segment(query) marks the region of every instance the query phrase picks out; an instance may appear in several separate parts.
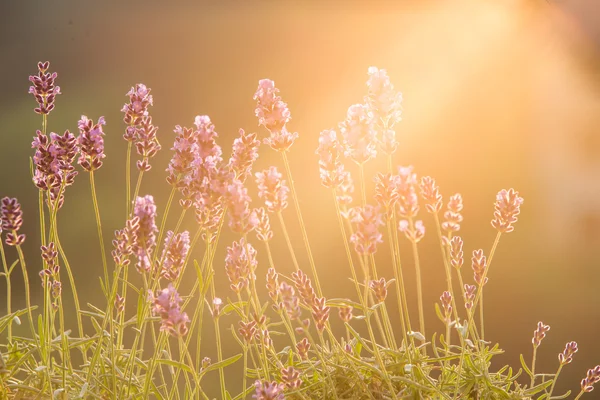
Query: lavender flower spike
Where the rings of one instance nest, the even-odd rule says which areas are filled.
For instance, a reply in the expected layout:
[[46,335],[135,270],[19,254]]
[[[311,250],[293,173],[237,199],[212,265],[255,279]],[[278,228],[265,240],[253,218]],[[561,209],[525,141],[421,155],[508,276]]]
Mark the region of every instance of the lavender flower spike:
[[184,336],[188,331],[187,325],[189,321],[189,317],[186,313],[181,311],[180,305],[182,300],[173,285],[169,284],[168,288],[159,291],[156,296],[149,290],[149,299],[152,303],[152,313],[161,317],[161,331],[166,331],[175,336]]
[[139,219],[139,225],[136,234],[136,239],[133,245],[133,251],[138,258],[137,270],[141,273],[151,271],[151,263],[150,256],[156,244],[156,237],[155,235],[158,230],[155,223],[156,215],[156,208],[153,197],[150,194],[143,197],[137,197],[134,208],[133,215]]
[[96,124],[86,116],[82,115],[78,123],[80,134],[77,140],[80,152],[80,156],[77,163],[82,166],[85,170],[90,172],[101,167],[105,157],[104,148],[104,143],[102,126],[106,124],[103,116],[101,116]]
[[29,79],[32,83],[29,89],[29,93],[33,94],[38,104],[38,107],[34,109],[35,113],[46,115],[50,113],[54,108],[54,102],[56,95],[61,94],[60,87],[55,85],[55,81],[57,77],[57,72],[51,73],[47,72],[49,65],[49,61],[44,62],[38,62],[38,75],[30,76]]
[[162,267],[161,276],[170,281],[176,280],[181,274],[184,264],[186,258],[190,249],[190,238],[188,230],[180,233],[174,234],[173,231],[168,231],[165,240],[165,247],[161,258],[163,263]]
[[1,220],[1,227],[0,231],[7,231],[6,238],[6,244],[10,246],[17,246],[23,243],[25,239],[25,234],[20,235],[16,233],[19,230],[23,223],[21,207],[16,198],[4,197],[1,202],[0,214]]

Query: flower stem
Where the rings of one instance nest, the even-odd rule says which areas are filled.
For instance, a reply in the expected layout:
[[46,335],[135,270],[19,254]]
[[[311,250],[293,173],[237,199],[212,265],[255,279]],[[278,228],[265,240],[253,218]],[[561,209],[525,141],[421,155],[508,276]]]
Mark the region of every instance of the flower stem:
[[557,381],[560,373],[563,367],[563,365],[564,364],[560,363],[559,367],[555,376],[552,384],[548,393],[547,399],[550,399]]
[[[0,239],[0,253],[4,270],[6,281],[6,288],[7,292],[6,295],[7,313],[8,315],[12,314],[11,293],[12,293],[11,288],[10,272],[7,263],[3,243]],[[8,342],[12,344],[12,321],[9,321],[8,326]]]
[[[426,337],[425,328],[424,308],[423,301],[422,278],[421,274],[420,265],[420,261],[418,252],[418,248],[416,242],[411,240],[413,254],[415,266],[416,276],[417,291],[418,301],[419,323],[419,331]],[[414,231],[414,223],[412,218],[409,218],[410,229]],[[449,278],[449,285],[451,288],[451,278]],[[450,275],[448,272],[448,276]]]
[[282,152],[283,159],[287,175],[289,182],[292,195],[298,219],[300,224],[304,242],[308,255],[309,261],[312,271],[314,279],[315,284],[315,288],[319,297],[322,297],[322,293],[321,286],[319,281],[315,264],[308,238],[306,227],[303,220],[299,204],[299,202],[292,175],[291,170],[287,156],[286,152]]
[[126,220],[129,219],[131,203],[131,162],[132,142],[128,140],[128,146],[126,160]]
[[101,220],[98,203],[95,186],[94,171],[90,171],[89,175],[90,177],[90,184],[95,216],[100,247],[103,266],[104,276],[105,282],[105,286],[107,289],[109,284],[108,269],[105,247],[103,237],[102,229]]
[[531,389],[534,385],[535,379],[535,370],[537,354],[537,347],[534,343],[533,348],[532,362],[531,373],[531,382],[530,387]]

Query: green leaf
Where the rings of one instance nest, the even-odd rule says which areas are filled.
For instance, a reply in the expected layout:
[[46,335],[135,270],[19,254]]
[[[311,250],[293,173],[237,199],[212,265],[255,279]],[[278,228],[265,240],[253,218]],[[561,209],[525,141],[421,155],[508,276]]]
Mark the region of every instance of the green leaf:
[[571,393],[571,390],[568,391],[568,392],[560,396],[553,396],[552,395],[551,400],[560,400],[565,399],[569,397]]
[[529,389],[525,390],[524,394],[531,396],[543,391],[551,385],[553,381],[551,380],[547,380],[549,381],[544,382]]
[[239,360],[242,356],[242,353],[235,355],[219,362],[212,364],[203,370],[200,374],[200,376],[201,376],[208,372],[216,370],[222,369],[234,363]]
[[140,291],[138,298],[137,310],[136,319],[137,326],[141,326],[141,324],[143,317],[144,306],[145,300],[144,295],[142,291]]
[[238,315],[243,316],[241,313],[241,309],[246,306],[249,303],[245,301],[240,301],[242,302],[233,302],[235,303],[230,302],[223,307],[222,312],[223,315],[227,315],[233,311],[235,311]]
[[440,319],[442,323],[446,324],[447,322],[442,313],[438,303],[435,303],[434,305],[436,314],[439,319]]
[[184,371],[190,374],[194,374],[193,373],[191,369],[187,364],[168,359],[157,359],[156,362],[158,363],[167,365]]
[[8,274],[10,275],[12,271],[20,261],[18,258],[17,261],[16,259],[8,270]]
[[[14,319],[14,318],[19,317],[27,313],[27,309],[21,309],[23,310],[18,310],[10,314],[4,316],[0,318],[0,333],[2,333]],[[33,306],[35,307],[31,307],[32,311],[37,308],[37,306]]]
[[521,364],[524,370],[529,376],[530,378],[533,377],[533,374],[525,362],[524,358],[522,354],[520,354],[520,358]]

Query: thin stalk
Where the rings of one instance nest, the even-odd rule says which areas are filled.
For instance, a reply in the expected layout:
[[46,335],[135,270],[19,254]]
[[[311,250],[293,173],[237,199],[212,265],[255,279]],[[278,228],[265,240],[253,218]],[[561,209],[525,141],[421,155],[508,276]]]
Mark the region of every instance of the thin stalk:
[[[137,197],[140,189],[144,171],[140,171],[137,181],[136,186],[133,197],[133,200],[134,202]],[[133,202],[132,204],[130,204],[131,209],[129,211],[130,214],[133,210],[134,204]]]
[[300,223],[302,233],[304,242],[308,255],[309,261],[313,275],[315,286],[316,291],[319,297],[322,297],[322,292],[320,283],[318,277],[316,267],[310,246],[307,232],[305,224],[303,220],[301,212],[298,198],[293,179],[289,162],[285,151],[281,152],[283,159],[295,207],[298,219]]
[[579,393],[575,398],[574,400],[579,400],[581,396],[586,392],[582,389]]
[[129,219],[131,203],[131,159],[132,145],[132,141],[128,141],[128,146],[126,160],[126,209],[125,207],[126,213],[126,220]]
[[[218,315],[214,317],[215,332],[216,336],[217,354],[218,360],[220,363],[223,359],[222,352],[222,347],[220,334],[219,321],[219,317]],[[219,368],[219,375],[221,394],[221,398],[224,399],[226,398],[226,392],[225,383],[224,372],[223,368]]]
[[[480,282],[485,282],[490,267],[501,236],[501,232],[498,232],[492,247],[488,261],[487,266],[484,271],[483,275]],[[473,305],[473,308],[477,307],[479,301],[482,295],[483,290],[479,289],[476,294]],[[471,313],[471,315],[468,321],[468,326],[472,325],[473,315],[475,313]]]
[[[420,261],[418,252],[418,248],[416,242],[411,240],[413,254],[415,266],[416,275],[417,291],[418,301],[419,323],[420,334],[421,333],[426,337],[425,328],[424,308],[423,301],[422,278],[421,274],[420,265]],[[414,223],[412,218],[409,218],[410,229],[414,231]],[[451,279],[450,277],[449,285],[451,285]]]
[[[26,305],[28,309],[28,317],[32,334],[37,343],[37,337],[35,327],[33,320],[31,301],[30,288],[28,274],[23,253],[20,245],[16,245],[17,250],[21,266],[23,275],[25,289]],[[18,237],[16,230],[13,230],[12,232],[15,238]],[[38,347],[39,349],[39,342]]]
[[531,382],[530,387],[531,389],[534,385],[535,379],[535,372],[537,353],[537,347],[534,343],[533,348],[532,362],[531,375]]
[[95,186],[94,171],[90,171],[89,175],[90,179],[91,192],[92,196],[94,210],[96,221],[97,229],[101,252],[104,273],[105,283],[105,287],[108,288],[109,281],[108,272],[108,268],[102,230],[101,220],[98,203]]
[[176,187],[173,187],[169,196],[165,210],[162,218],[158,236],[157,243],[160,244],[165,230],[165,226],[169,211],[176,191]]
[[[11,295],[12,292],[11,287],[10,272],[7,263],[3,243],[0,239],[0,253],[4,270],[6,281],[6,288],[7,292],[6,295],[7,313],[8,315],[12,314],[12,310]],[[8,342],[12,344],[12,321],[10,321],[8,325]]]
[[298,271],[300,270],[298,262],[296,258],[295,254],[285,223],[281,212],[279,211],[277,214],[281,225],[282,227],[287,246],[290,252],[295,269]]
[[[397,345],[395,341],[394,335],[390,319],[384,302],[380,307],[383,321],[384,329],[386,333],[387,338],[387,342],[391,345],[392,349],[397,350]],[[373,254],[371,254],[370,257],[372,269],[373,279],[378,281],[377,267],[376,269],[375,259]],[[372,298],[373,294],[370,292],[371,301],[375,304],[374,300]]]
[[480,321],[481,339],[484,339],[484,310],[483,305],[484,303],[483,286],[482,284],[479,289],[481,292],[479,307]]
[[547,399],[551,399],[552,394],[557,381],[560,373],[563,367],[563,363],[560,363],[556,374],[553,380],[553,382],[548,393]]
[[[55,243],[60,254],[62,258],[73,293],[74,302],[79,333],[79,337],[83,338],[84,336],[80,305],[75,283],[74,277],[69,263],[65,253],[60,242],[58,234],[58,230],[56,222],[54,220]],[[83,353],[84,360],[87,360],[86,352]]]

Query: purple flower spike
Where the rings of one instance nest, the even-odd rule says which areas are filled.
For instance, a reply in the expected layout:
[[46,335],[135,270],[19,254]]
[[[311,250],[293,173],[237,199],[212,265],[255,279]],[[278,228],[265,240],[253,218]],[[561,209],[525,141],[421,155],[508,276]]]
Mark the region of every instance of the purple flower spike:
[[51,73],[47,72],[49,65],[49,61],[44,62],[38,62],[38,75],[30,76],[29,79],[32,84],[29,89],[29,93],[33,94],[38,104],[34,111],[39,114],[47,115],[55,108],[54,103],[56,95],[61,94],[60,87],[55,85],[55,81],[57,77],[57,72]]
[[182,300],[173,285],[169,284],[168,288],[160,290],[155,296],[150,290],[149,293],[149,299],[152,303],[152,313],[161,317],[161,326],[160,330],[168,332],[175,336],[184,336],[188,331],[189,318],[186,312],[182,312],[180,307]]
[[78,162],[85,170],[90,172],[101,167],[105,157],[104,148],[104,143],[102,126],[105,125],[105,118],[101,116],[96,124],[86,116],[82,115],[78,123],[80,134],[77,140],[80,150],[80,155]]
[[1,231],[7,231],[6,238],[6,244],[10,246],[16,246],[22,244],[26,238],[24,234],[19,235],[17,232],[19,230],[23,223],[21,207],[16,198],[4,197],[1,202],[0,214],[1,220]]
[[180,276],[188,253],[190,249],[190,239],[189,232],[185,231],[174,235],[173,231],[168,231],[165,240],[165,247],[163,251],[162,258],[163,262],[161,274],[164,278],[172,282]]
[[137,255],[138,260],[137,268],[140,273],[151,271],[151,263],[150,256],[156,244],[156,238],[155,234],[158,230],[155,223],[156,215],[156,208],[153,197],[150,194],[143,197],[137,197],[135,204],[133,215],[139,219],[139,225],[136,232],[136,239],[133,245],[133,252]]

